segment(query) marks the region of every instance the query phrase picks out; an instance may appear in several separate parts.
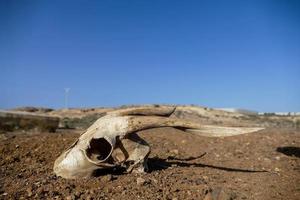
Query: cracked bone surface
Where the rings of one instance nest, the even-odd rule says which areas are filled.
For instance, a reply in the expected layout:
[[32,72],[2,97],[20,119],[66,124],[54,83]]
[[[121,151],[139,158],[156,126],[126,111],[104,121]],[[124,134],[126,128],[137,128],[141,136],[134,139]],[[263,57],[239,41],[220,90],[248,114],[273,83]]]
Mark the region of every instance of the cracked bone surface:
[[126,168],[128,172],[144,172],[147,168],[147,159],[150,152],[150,147],[147,142],[138,136],[136,132],[143,130],[161,127],[173,127],[196,135],[210,137],[222,137],[242,134],[259,131],[264,128],[234,127],[224,127],[209,125],[203,125],[190,121],[173,117],[172,114],[176,108],[171,106],[142,106],[144,107],[130,108],[109,112],[105,116],[100,118],[91,126],[64,152],[57,158],[54,164],[54,171],[56,175],[70,179],[91,177],[95,175],[98,170],[118,166],[122,166]]

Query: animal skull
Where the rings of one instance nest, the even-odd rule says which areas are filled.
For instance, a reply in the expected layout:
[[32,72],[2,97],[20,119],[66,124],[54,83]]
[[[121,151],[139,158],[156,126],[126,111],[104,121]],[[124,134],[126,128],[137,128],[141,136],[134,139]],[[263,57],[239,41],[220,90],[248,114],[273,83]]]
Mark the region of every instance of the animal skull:
[[55,174],[64,178],[72,179],[77,178],[92,177],[97,170],[107,168],[118,166],[124,166],[128,172],[144,172],[147,168],[147,158],[150,152],[150,147],[147,142],[138,136],[136,132],[143,130],[160,127],[172,127],[202,136],[217,137],[229,136],[247,133],[260,130],[263,128],[229,127],[221,127],[205,125],[201,125],[197,123],[172,117],[170,116],[177,108],[169,106],[149,106],[145,107],[131,108],[110,112],[105,116],[100,118],[91,126],[64,152],[57,158],[54,164],[54,170]]

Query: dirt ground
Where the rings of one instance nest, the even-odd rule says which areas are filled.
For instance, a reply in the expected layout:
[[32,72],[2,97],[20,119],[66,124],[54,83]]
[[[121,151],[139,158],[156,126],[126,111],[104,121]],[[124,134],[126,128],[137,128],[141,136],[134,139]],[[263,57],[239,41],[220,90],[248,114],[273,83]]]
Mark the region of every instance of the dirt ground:
[[8,134],[1,134],[0,145],[0,199],[130,199],[206,199],[249,199],[262,200],[285,199],[300,199],[300,131],[283,129],[267,129],[260,132],[225,138],[207,138],[185,133],[171,128],[161,128],[140,132],[139,135],[146,139],[152,146],[149,162],[150,171],[145,174],[126,174],[120,169],[105,170],[102,175],[91,179],[67,180],[55,176],[52,170],[54,159],[78,137],[79,132],[70,130],[66,131],[61,130],[56,133],[46,133],[32,134],[28,133]]

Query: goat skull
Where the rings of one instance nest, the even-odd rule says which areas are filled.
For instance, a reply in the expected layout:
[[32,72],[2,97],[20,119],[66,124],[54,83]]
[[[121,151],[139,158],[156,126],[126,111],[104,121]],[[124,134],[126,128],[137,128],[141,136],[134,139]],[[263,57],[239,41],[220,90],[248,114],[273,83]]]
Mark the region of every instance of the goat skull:
[[64,178],[72,179],[77,178],[92,177],[98,169],[108,168],[118,166],[124,166],[128,172],[144,172],[147,168],[147,159],[150,152],[150,147],[147,142],[138,136],[136,132],[143,130],[160,127],[173,127],[202,136],[215,137],[221,137],[242,134],[260,130],[263,128],[229,127],[221,127],[204,125],[181,119],[170,117],[176,107],[162,106],[157,107],[147,107],[131,108],[110,112],[105,116],[100,118],[91,126],[64,152],[57,158],[54,164],[54,170],[55,174]]

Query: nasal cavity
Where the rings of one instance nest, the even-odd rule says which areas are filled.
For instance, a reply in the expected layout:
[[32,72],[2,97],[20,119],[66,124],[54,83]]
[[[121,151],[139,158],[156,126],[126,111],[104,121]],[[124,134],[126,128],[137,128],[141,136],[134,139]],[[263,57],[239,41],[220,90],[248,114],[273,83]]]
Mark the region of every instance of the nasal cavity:
[[90,142],[90,147],[86,150],[86,154],[89,159],[96,163],[105,161],[110,155],[112,148],[111,144],[105,139],[103,138],[96,138],[98,139],[93,138]]

